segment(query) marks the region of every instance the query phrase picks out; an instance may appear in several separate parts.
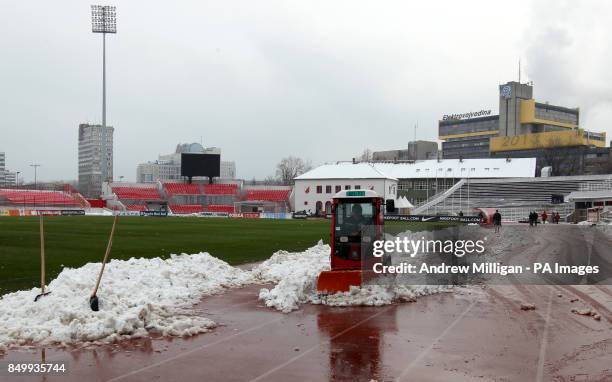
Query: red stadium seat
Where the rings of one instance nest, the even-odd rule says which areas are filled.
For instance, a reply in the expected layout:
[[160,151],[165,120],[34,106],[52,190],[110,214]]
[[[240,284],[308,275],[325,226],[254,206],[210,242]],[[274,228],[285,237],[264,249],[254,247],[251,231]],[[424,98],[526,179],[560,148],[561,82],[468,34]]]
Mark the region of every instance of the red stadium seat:
[[203,207],[200,205],[170,205],[170,210],[175,214],[189,214],[198,213],[203,211]]
[[204,194],[209,195],[237,195],[238,185],[236,184],[205,184],[204,187]]
[[80,205],[72,196],[64,192],[60,191],[25,190],[17,189],[0,189],[0,197],[6,198],[11,203],[18,205],[55,206],[64,206],[75,207]]
[[151,187],[143,187],[121,186],[113,186],[112,189],[113,193],[115,193],[119,199],[126,200],[148,200],[153,201],[162,200],[161,196],[157,188]]
[[246,190],[245,200],[250,201],[265,201],[280,202],[287,201],[289,196],[290,190],[261,190]]
[[200,195],[201,193],[200,188],[198,184],[173,183],[164,183],[163,186],[166,192],[169,196],[174,195]]
[[219,212],[234,213],[235,211],[234,206],[230,205],[214,205],[212,204],[207,206],[207,211],[210,212]]
[[142,211],[146,210],[146,205],[144,204],[125,204],[127,210],[132,211]]

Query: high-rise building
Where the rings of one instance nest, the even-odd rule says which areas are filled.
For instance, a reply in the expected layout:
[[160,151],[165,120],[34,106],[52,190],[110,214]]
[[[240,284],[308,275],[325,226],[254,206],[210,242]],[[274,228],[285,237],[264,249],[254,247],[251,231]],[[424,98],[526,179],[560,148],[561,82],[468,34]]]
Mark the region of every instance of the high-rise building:
[[[78,138],[78,173],[79,191],[85,196],[94,198],[99,197],[102,191],[102,182],[113,181],[113,138],[114,128],[107,125],[104,132],[102,125],[80,124]],[[106,136],[106,142],[103,141],[103,136]]]
[[0,152],[0,186],[11,186],[17,184],[17,172],[12,172],[6,169],[6,158],[4,152]]
[[523,83],[512,81],[499,86],[499,115],[494,115],[490,109],[460,114],[445,115],[439,122],[439,138],[442,142],[442,154],[445,159],[474,158],[486,158],[490,157],[507,158],[536,157],[538,161],[536,169],[538,174],[543,167],[551,166],[554,175],[573,175],[593,171],[602,166],[590,166],[589,158],[605,156],[610,149],[606,147],[606,134],[583,130],[580,126],[580,110],[536,101],[533,97],[533,84]]
[[0,152],[0,186],[3,185],[5,185],[6,180],[5,169],[5,154],[4,152]]
[[[181,176],[181,153],[188,153],[215,154],[221,154],[221,148],[213,147],[204,148],[200,143],[192,143],[188,144],[178,144],[174,153],[158,156],[158,161],[142,163],[137,166],[137,172],[136,176],[137,182],[152,182],[159,181],[163,182],[172,181],[178,181],[184,179]],[[220,179],[230,180],[236,178],[236,169],[235,162],[231,161],[220,161]],[[195,176],[194,179],[200,179]]]

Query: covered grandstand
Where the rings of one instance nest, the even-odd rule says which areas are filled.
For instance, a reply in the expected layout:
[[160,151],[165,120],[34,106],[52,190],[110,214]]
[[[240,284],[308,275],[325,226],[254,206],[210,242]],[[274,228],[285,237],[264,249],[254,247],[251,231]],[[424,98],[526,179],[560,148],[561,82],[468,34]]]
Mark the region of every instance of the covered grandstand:
[[236,212],[248,213],[253,212],[280,213],[290,212],[291,208],[290,207],[289,198],[292,190],[290,186],[252,186],[243,190],[240,201],[236,203]]
[[563,220],[573,222],[575,208],[574,203],[567,200],[567,196],[576,191],[598,189],[612,189],[612,175],[594,175],[534,178],[469,179],[463,179],[451,188],[431,197],[429,201],[412,210],[414,214],[455,215],[461,212],[465,214],[473,214],[477,208],[491,208],[498,209],[502,215],[504,221],[515,221],[524,220],[528,215],[530,211],[543,212],[559,212]]
[[21,214],[26,211],[35,210],[58,210],[83,209],[91,207],[89,203],[75,188],[68,184],[39,184],[37,185],[26,185],[11,187],[7,187],[0,189],[0,210],[5,211],[10,214]]
[[219,183],[215,184],[172,182],[135,183],[121,182],[114,182],[103,185],[103,198],[111,209],[126,211],[162,210],[178,215],[197,214],[208,212],[231,214],[237,212],[290,212],[289,195],[291,191],[291,186],[252,186],[243,188],[241,183]]
[[108,207],[115,210],[130,211],[134,211],[138,212],[146,210],[165,210],[167,203],[163,198],[156,184],[150,183],[112,182],[114,183],[103,183],[103,197]]

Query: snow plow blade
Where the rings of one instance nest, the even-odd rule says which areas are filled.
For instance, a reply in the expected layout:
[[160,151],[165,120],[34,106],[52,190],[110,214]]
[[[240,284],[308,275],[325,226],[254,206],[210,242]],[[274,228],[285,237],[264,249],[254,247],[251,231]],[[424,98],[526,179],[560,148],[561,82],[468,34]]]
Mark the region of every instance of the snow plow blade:
[[335,271],[324,271],[320,273],[317,282],[317,291],[320,293],[324,293],[331,294],[339,292],[345,292],[349,291],[351,286],[355,286],[359,287],[362,285],[363,273],[361,270],[337,270]]

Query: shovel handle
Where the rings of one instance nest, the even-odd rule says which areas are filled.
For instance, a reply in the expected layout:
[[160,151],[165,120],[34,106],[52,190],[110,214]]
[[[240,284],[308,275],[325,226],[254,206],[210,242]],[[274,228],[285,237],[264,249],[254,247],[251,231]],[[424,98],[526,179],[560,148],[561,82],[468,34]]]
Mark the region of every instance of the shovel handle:
[[40,243],[41,265],[41,294],[45,294],[45,252],[44,229],[43,216],[42,213],[39,216]]
[[103,260],[101,269],[99,274],[97,280],[95,287],[92,293],[92,296],[95,296],[97,292],[105,267],[112,245],[115,229],[118,217],[119,216],[115,214],[112,227],[110,235],[105,254]]

